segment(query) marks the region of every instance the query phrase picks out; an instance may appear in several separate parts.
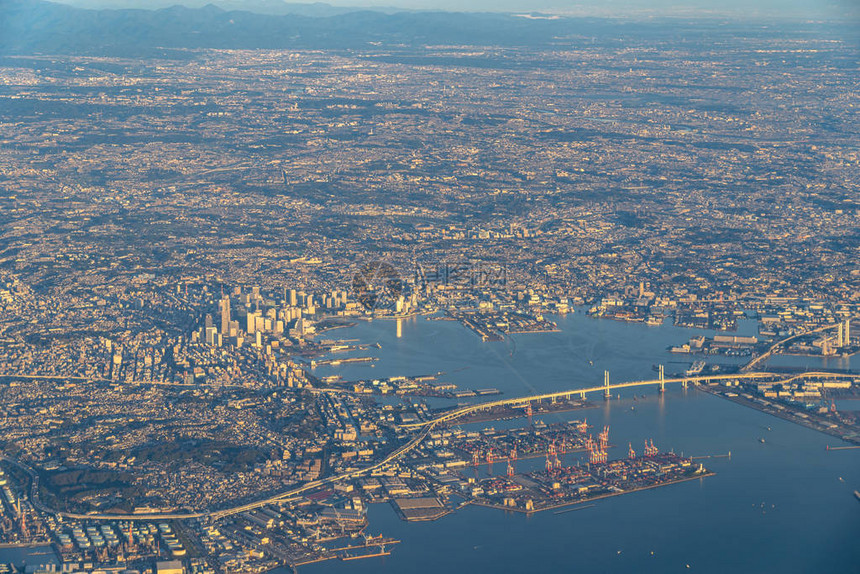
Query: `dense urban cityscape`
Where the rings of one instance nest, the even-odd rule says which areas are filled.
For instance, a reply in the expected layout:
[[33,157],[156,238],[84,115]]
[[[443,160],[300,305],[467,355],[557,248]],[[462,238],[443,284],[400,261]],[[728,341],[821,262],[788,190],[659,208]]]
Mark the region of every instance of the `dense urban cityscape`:
[[[625,430],[619,445],[611,442],[609,422],[587,422],[608,408],[629,410],[683,388],[830,436],[834,450],[860,448],[860,409],[841,408],[860,397],[860,373],[850,362],[860,348],[860,170],[857,51],[841,30],[816,21],[788,28],[732,25],[713,28],[681,20],[677,28],[654,23],[627,36],[570,36],[543,46],[369,42],[359,49],[181,48],[150,56],[62,53],[0,53],[0,572],[250,573],[396,555],[401,541],[368,518],[370,505],[387,503],[404,522],[444,521],[470,506],[506,513],[569,512],[634,492],[720,479],[714,464],[732,453],[694,457]],[[502,381],[476,378],[464,387],[443,366],[390,373],[382,343],[354,334],[370,324],[425,325],[453,324],[505,361],[514,359],[516,345],[565,332],[571,315],[587,315],[591,324],[639,325],[671,334],[671,345],[633,380],[618,380],[602,364],[587,384],[512,395]],[[3,558],[2,549],[40,549],[23,562]]]

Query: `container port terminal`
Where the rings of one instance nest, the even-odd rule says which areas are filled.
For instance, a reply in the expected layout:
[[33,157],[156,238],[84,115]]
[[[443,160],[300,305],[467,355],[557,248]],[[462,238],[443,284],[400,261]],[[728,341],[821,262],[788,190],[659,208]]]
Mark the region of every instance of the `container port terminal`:
[[[471,11],[449,0],[453,12],[211,0],[215,6],[118,10],[130,0],[0,0],[0,141],[0,574],[239,574],[373,570],[385,572],[576,570],[586,572],[752,571],[854,572],[860,560],[856,531],[860,325],[856,16],[855,2],[734,2],[735,8],[642,11],[596,0],[574,9],[531,6],[517,12]],[[729,553],[712,543],[714,532],[738,542]]]
[[646,454],[638,458],[631,445],[627,459],[608,460],[573,466],[567,466],[551,461],[545,470],[518,475],[514,474],[482,480],[476,490],[479,494],[474,499],[473,503],[494,508],[528,513],[558,509],[568,506],[582,504],[606,498],[703,478],[714,474],[692,460],[669,453],[659,452],[653,445],[645,444]]
[[[40,498],[39,474],[12,458],[4,458],[2,521],[0,532],[7,543],[52,545],[65,562],[145,564],[156,559],[195,559],[205,548],[229,547],[234,539],[257,551],[251,555],[260,568],[277,564],[301,564],[336,558],[348,560],[387,554],[397,541],[369,536],[364,544],[330,545],[324,541],[363,535],[367,527],[366,504],[389,501],[404,521],[438,520],[466,503],[528,513],[586,503],[608,497],[710,476],[711,472],[689,458],[661,451],[648,440],[640,451],[629,442],[626,457],[609,459],[609,428],[591,429],[585,419],[545,425],[538,416],[596,406],[583,398],[596,393],[611,401],[618,392],[649,387],[661,393],[669,385],[693,386],[856,443],[854,422],[831,410],[809,415],[779,403],[780,394],[808,388],[850,390],[857,376],[845,373],[811,372],[792,374],[764,372],[667,377],[659,366],[657,379],[612,383],[606,372],[603,385],[471,404],[440,412],[424,411],[422,420],[396,425],[403,443],[377,461],[344,473],[322,477],[266,499],[213,511],[119,514],[81,514],[50,509]],[[527,420],[527,426],[503,430],[461,430],[460,424],[512,418]],[[519,469],[530,460],[544,458],[543,470]],[[777,395],[766,399],[737,391],[741,387]]]

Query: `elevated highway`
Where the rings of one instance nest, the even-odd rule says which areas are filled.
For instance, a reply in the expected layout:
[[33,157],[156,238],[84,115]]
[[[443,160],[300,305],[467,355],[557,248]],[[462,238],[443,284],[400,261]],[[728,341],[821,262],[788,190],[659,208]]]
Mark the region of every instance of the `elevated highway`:
[[6,461],[17,465],[27,471],[34,480],[31,498],[40,510],[68,518],[84,520],[123,520],[150,521],[207,518],[216,519],[256,509],[266,505],[283,501],[340,481],[361,477],[396,461],[419,446],[435,428],[471,413],[503,406],[524,407],[532,402],[580,397],[599,392],[609,396],[614,390],[653,386],[663,390],[667,384],[677,384],[704,383],[731,380],[764,380],[773,379],[773,383],[787,383],[802,378],[826,378],[835,379],[856,378],[856,375],[821,372],[808,372],[782,378],[779,374],[764,372],[693,376],[677,378],[662,378],[611,384],[607,382],[603,385],[499,400],[460,407],[430,420],[411,424],[400,425],[399,429],[419,431],[413,438],[371,466],[313,481],[262,499],[228,508],[209,511],[141,514],[113,514],[97,513],[85,514],[57,511],[46,508],[38,499],[38,474],[22,463],[3,457]]
[[759,364],[769,358],[782,346],[792,341],[802,337],[836,328],[838,327],[839,323],[833,323],[800,333],[795,334],[779,341],[773,344],[763,353],[755,357],[746,364],[740,368],[740,372],[746,372],[751,370]]
[[662,391],[666,384],[691,384],[731,380],[755,380],[778,379],[774,382],[789,382],[802,378],[856,378],[857,375],[831,373],[821,372],[807,372],[787,378],[779,379],[780,375],[767,372],[693,376],[677,378],[667,378],[635,381],[560,391],[549,393],[500,400],[461,407],[448,412],[430,421],[400,425],[401,429],[415,429],[431,423],[435,425],[455,420],[468,414],[497,407],[525,407],[528,403],[547,400],[570,399],[575,397],[584,398],[588,394],[601,392],[606,396],[610,395],[614,390],[653,386],[659,387]]
[[391,463],[420,445],[437,424],[432,422],[426,424],[414,438],[391,453],[374,465],[349,472],[306,483],[300,486],[274,495],[264,499],[224,509],[207,512],[133,514],[102,514],[98,513],[84,514],[59,511],[49,511],[66,518],[85,520],[144,520],[148,521],[167,520],[177,520],[199,518],[210,518],[215,519],[256,509],[266,505],[282,501],[339,481],[356,478],[370,473]]

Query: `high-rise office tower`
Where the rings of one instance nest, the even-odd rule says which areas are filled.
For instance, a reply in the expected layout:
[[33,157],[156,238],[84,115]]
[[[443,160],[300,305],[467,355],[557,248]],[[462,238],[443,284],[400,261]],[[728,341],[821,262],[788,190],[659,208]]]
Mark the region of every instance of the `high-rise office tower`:
[[224,296],[220,302],[220,325],[221,329],[220,330],[221,334],[226,336],[230,334],[230,303],[229,296]]

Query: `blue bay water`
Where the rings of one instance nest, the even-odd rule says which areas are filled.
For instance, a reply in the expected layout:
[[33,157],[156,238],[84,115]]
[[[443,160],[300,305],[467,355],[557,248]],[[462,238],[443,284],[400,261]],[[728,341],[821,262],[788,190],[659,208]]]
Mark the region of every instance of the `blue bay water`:
[[[696,456],[731,453],[732,457],[701,460],[717,476],[600,501],[593,507],[561,514],[539,513],[532,516],[471,507],[432,523],[406,523],[399,520],[387,504],[371,506],[369,533],[390,535],[402,541],[388,557],[346,562],[330,562],[300,567],[301,573],[335,572],[553,572],[860,573],[860,504],[851,493],[860,487],[860,450],[827,451],[824,446],[841,444],[839,440],[698,391],[674,386],[662,398],[652,389],[625,392],[605,404],[599,395],[591,395],[598,408],[543,417],[546,423],[585,417],[596,427],[610,424],[611,457],[623,457],[630,442],[640,453],[643,440],[652,438],[658,447]],[[416,318],[402,321],[398,338],[395,321],[362,322],[336,336],[381,343],[382,349],[352,354],[379,356],[376,366],[356,364],[316,369],[317,375],[339,374],[348,380],[446,372],[439,378],[465,388],[494,387],[512,396],[602,384],[603,369],[610,370],[612,381],[656,378],[651,365],[663,363],[667,372],[683,372],[695,357],[672,354],[666,348],[708,331],[594,320],[579,313],[559,318],[560,333],[519,335],[506,342],[485,342],[457,323]],[[822,365],[820,358],[778,357],[778,364]],[[754,334],[754,323],[744,322],[740,329],[743,334]],[[839,359],[839,367],[850,368],[851,359]],[[727,364],[737,360],[714,357],[710,360]],[[565,463],[574,463],[576,456],[567,454]]]
[[[625,456],[628,442],[639,452],[645,439],[653,439],[658,447],[696,456],[731,453],[732,457],[701,460],[717,476],[600,501],[595,506],[561,514],[546,512],[528,516],[472,506],[432,523],[402,523],[388,505],[373,505],[369,512],[371,534],[384,534],[402,540],[387,557],[345,562],[329,562],[301,567],[298,571],[312,573],[569,572],[842,573],[860,573],[860,504],[851,493],[860,487],[860,450],[826,451],[824,446],[841,444],[836,439],[707,394],[674,386],[662,397],[653,389],[629,391],[608,402],[592,394],[596,408],[542,417],[546,423],[585,417],[597,428],[610,424],[611,457]],[[507,396],[599,385],[607,368],[613,381],[656,378],[651,365],[663,363],[668,373],[684,371],[696,357],[668,353],[666,348],[708,331],[594,320],[580,313],[557,318],[562,332],[514,336],[505,342],[485,342],[457,323],[414,318],[401,322],[399,338],[395,321],[362,322],[351,328],[336,331],[329,336],[381,344],[383,348],[335,356],[379,356],[376,365],[352,364],[316,369],[318,375],[339,374],[348,380],[437,373],[462,388],[497,388]],[[776,365],[855,367],[857,359],[819,359],[804,357],[776,357]],[[0,561],[21,563],[24,551],[0,549]],[[486,423],[496,427],[525,425],[524,420]],[[743,322],[740,333],[754,335],[755,323]],[[710,361],[728,364],[739,360],[714,357]],[[567,454],[563,462],[573,465],[578,456]],[[521,469],[540,461],[518,461]]]
[[59,566],[59,562],[56,554],[51,546],[35,546],[33,547],[22,547],[0,548],[0,563],[5,564],[12,564],[19,568],[23,563],[32,566],[43,566],[48,567],[52,564],[55,568]]

